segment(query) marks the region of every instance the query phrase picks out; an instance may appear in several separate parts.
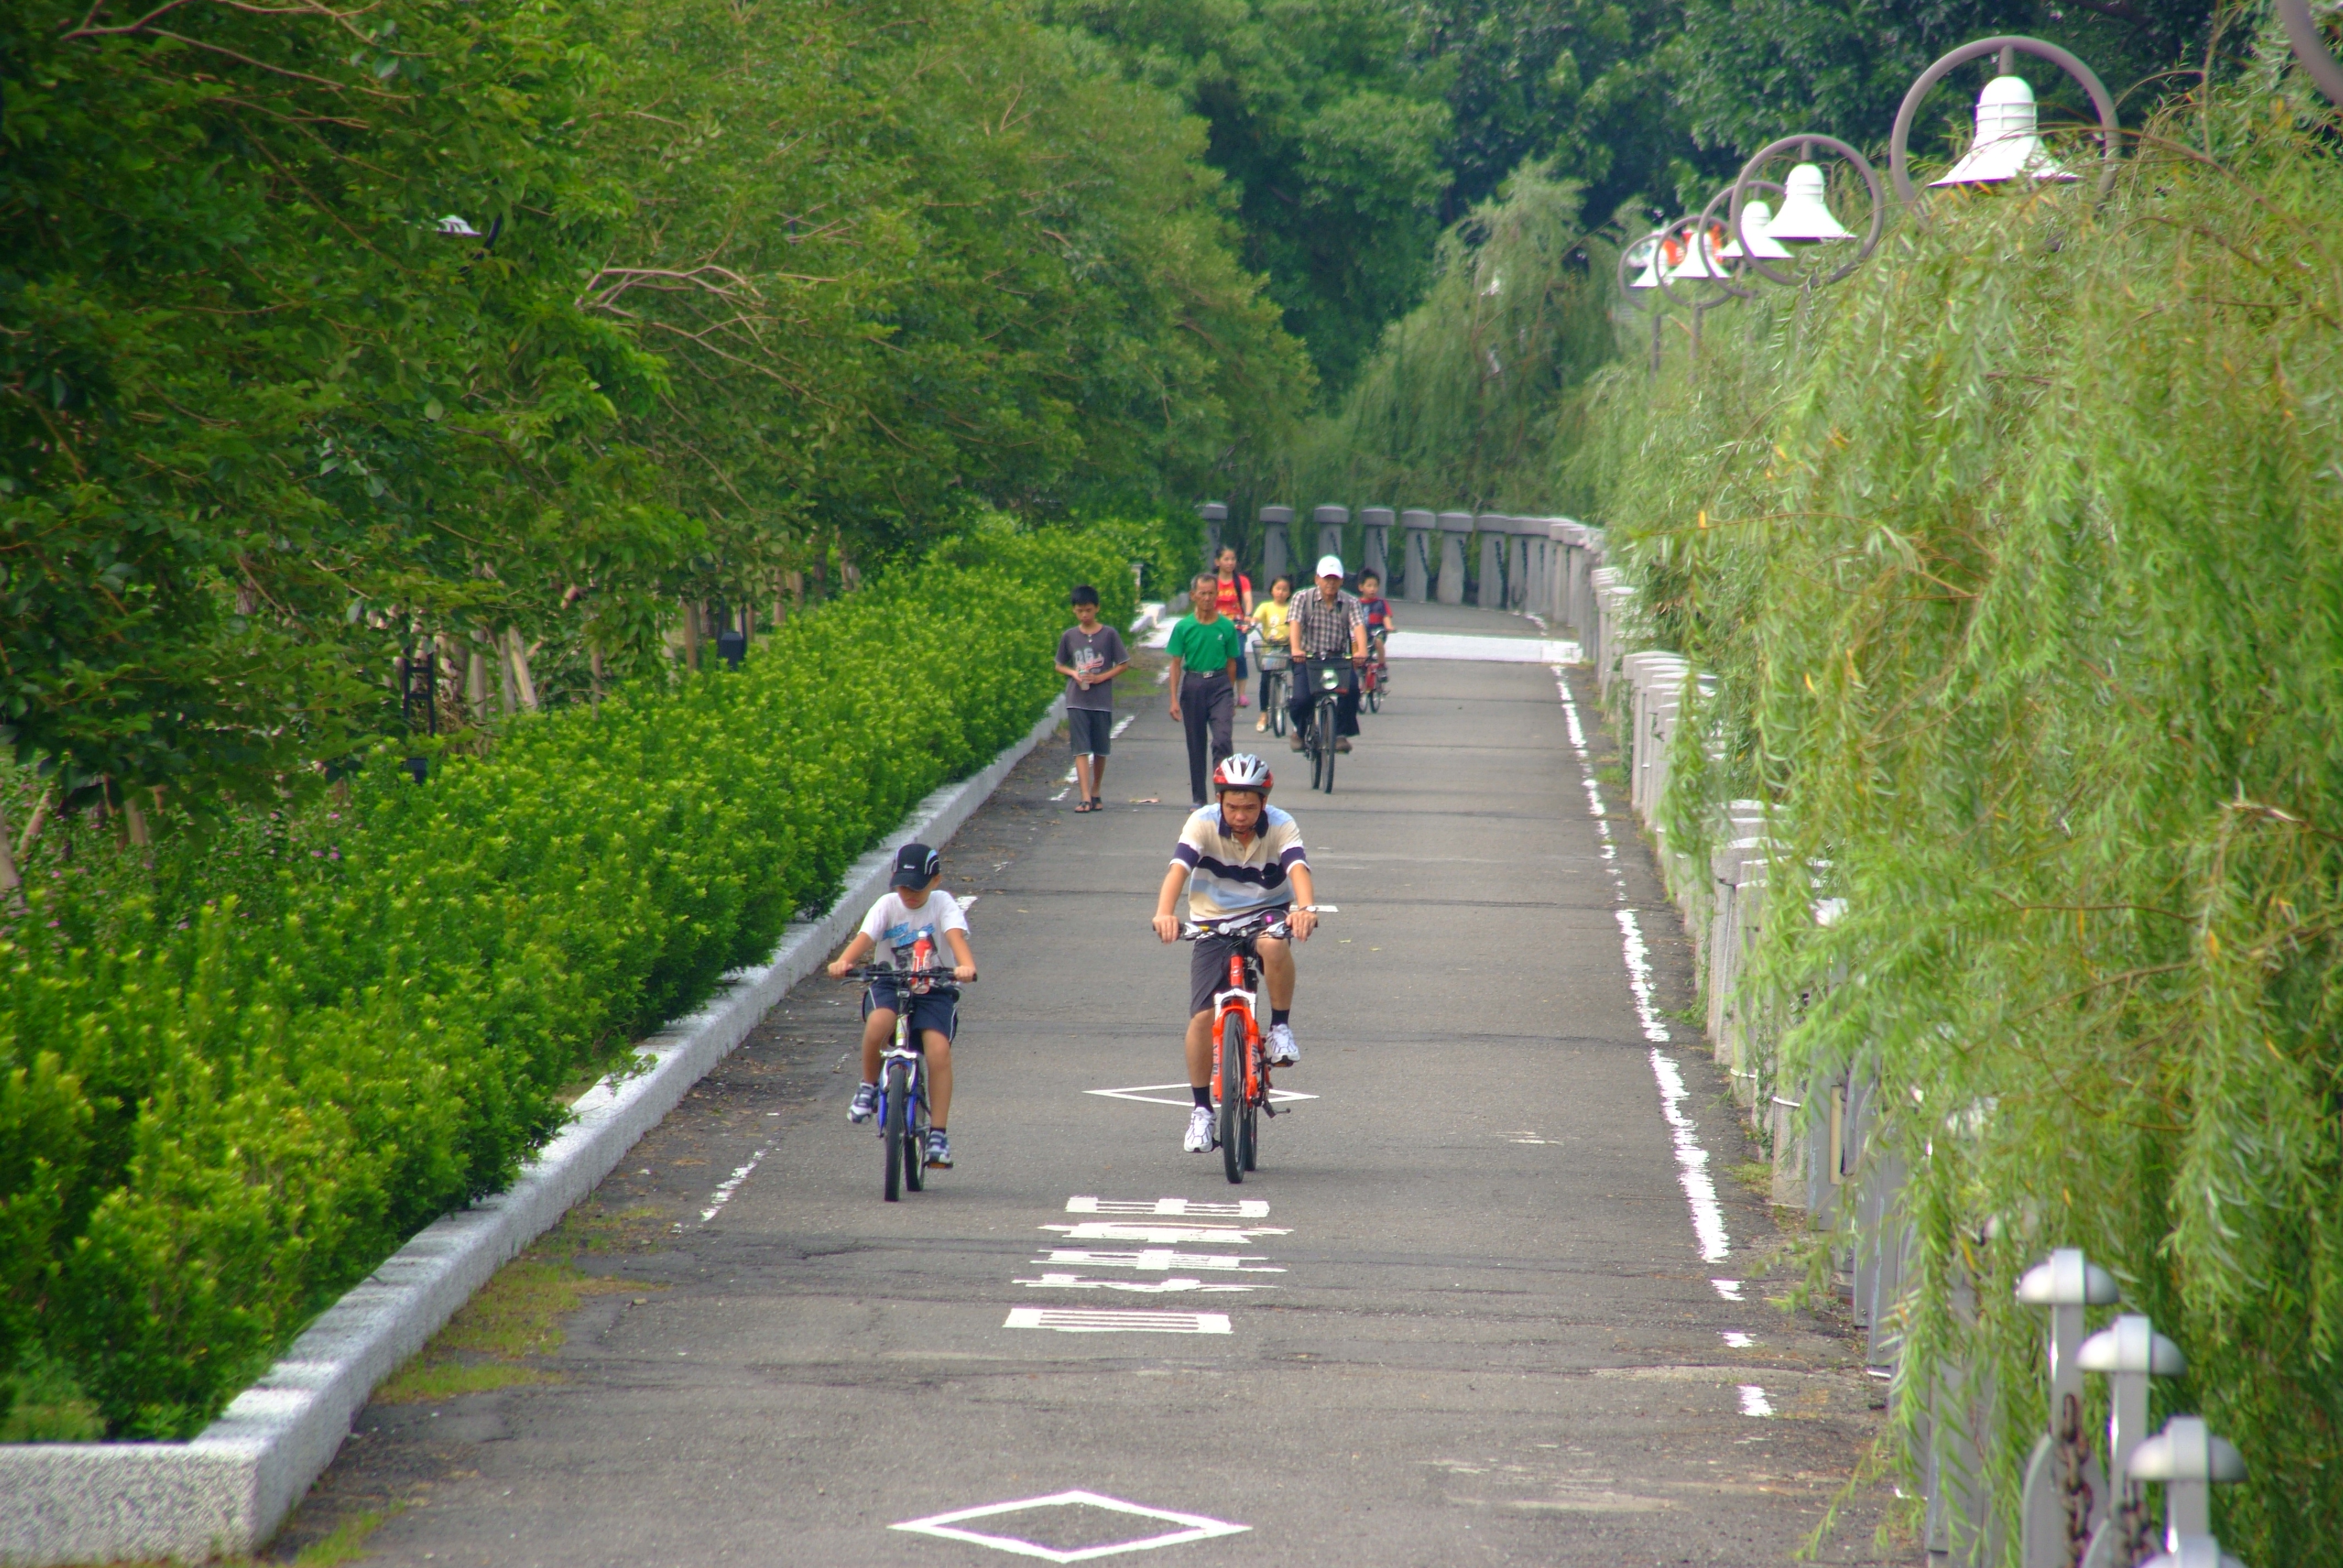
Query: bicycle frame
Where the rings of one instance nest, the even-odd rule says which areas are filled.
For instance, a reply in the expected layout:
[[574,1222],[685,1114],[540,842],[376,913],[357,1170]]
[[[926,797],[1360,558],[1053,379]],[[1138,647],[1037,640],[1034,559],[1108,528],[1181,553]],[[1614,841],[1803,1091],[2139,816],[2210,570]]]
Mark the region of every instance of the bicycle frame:
[[[1266,1062],[1260,1050],[1261,1037],[1255,1008],[1257,990],[1254,970],[1260,960],[1250,942],[1229,955],[1229,988],[1216,993],[1212,1031],[1214,1059],[1212,1085],[1216,1101],[1226,1098],[1232,1087],[1239,1089],[1243,1102],[1265,1104],[1268,1089]],[[1232,1086],[1228,1077],[1228,1065],[1221,1059],[1226,1018],[1234,1012],[1244,1020],[1246,1043],[1243,1083]]]

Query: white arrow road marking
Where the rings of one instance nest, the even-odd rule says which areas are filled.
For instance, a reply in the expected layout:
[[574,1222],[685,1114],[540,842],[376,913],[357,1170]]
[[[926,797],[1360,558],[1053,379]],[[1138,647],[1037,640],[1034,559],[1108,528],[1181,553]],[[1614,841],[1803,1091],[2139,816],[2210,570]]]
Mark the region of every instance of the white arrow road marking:
[[1174,1293],[1192,1291],[1205,1292],[1242,1292],[1278,1287],[1232,1283],[1208,1283],[1195,1279],[1169,1278],[1157,1282],[1088,1280],[1075,1274],[1046,1273],[1038,1279],[1016,1279],[1011,1282],[1031,1288],[1106,1290],[1135,1293]]
[[1132,1221],[1095,1221],[1071,1225],[1051,1224],[1038,1228],[1063,1233],[1070,1241],[1123,1241],[1166,1246],[1180,1243],[1223,1243],[1242,1246],[1253,1244],[1253,1237],[1292,1234],[1288,1228],[1248,1226],[1238,1228],[1202,1226],[1152,1225]]
[[1066,1332],[1131,1332],[1204,1334],[1229,1334],[1232,1331],[1227,1314],[1131,1309],[1074,1310],[1071,1309],[1012,1308],[1002,1326],[1012,1329],[1038,1329]]
[[[956,1511],[890,1525],[892,1529],[964,1542],[1061,1564],[1244,1533],[1251,1527],[1206,1517],[1147,1507],[1083,1491],[1068,1492]],[[1179,1528],[1164,1533],[1122,1543],[1068,1550],[1049,1547],[1014,1536],[984,1533],[961,1527],[965,1522],[1041,1508],[1079,1504],[1156,1520]]]
[[[1184,1111],[1192,1107],[1189,1086],[1183,1082],[1124,1088],[1085,1091],[1090,1094],[1136,1101],[1175,1106]],[[1272,1088],[1269,1098],[1274,1103],[1317,1099],[1314,1095]],[[1177,1091],[1177,1097],[1167,1095],[1166,1091]]]
[[1035,1265],[1061,1265],[1121,1268],[1146,1271],[1168,1271],[1173,1269],[1252,1272],[1284,1272],[1283,1268],[1266,1266],[1260,1257],[1188,1253],[1168,1250],[1106,1251],[1054,1249],[1044,1259],[1032,1260]]
[[1103,1200],[1094,1196],[1077,1196],[1068,1199],[1066,1212],[1090,1214],[1142,1214],[1158,1216],[1226,1219],[1265,1218],[1271,1210],[1267,1201],[1245,1200],[1232,1201],[1198,1201],[1172,1197],[1151,1200]]

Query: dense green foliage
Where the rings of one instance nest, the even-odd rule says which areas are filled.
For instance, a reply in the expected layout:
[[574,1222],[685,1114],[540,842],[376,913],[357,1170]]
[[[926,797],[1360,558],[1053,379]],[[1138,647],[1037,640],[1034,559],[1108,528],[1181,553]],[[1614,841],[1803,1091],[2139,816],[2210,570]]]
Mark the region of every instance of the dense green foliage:
[[947,545],[931,562],[798,618],[757,648],[741,668],[625,686],[600,704],[515,721],[485,757],[448,750],[420,789],[379,753],[331,800],[217,836],[166,832],[151,858],[116,850],[96,829],[43,839],[27,915],[0,920],[0,1392],[31,1356],[66,1366],[117,1436],[184,1435],[201,1424],[317,1309],[437,1213],[500,1185],[564,1118],[564,1097],[631,1040],[698,1002],[726,970],[761,960],[796,911],[829,902],[847,865],[935,786],[973,770],[1028,729],[1059,687],[1050,661],[1068,583],[1089,578],[1118,620],[1133,606],[1125,553],[1081,535],[985,531]]
[[1184,504],[1212,469],[1271,441],[1310,389],[1308,363],[1237,259],[1201,126],[1159,92],[1126,83],[1099,45],[993,0],[777,0],[762,5],[390,0],[345,14],[318,0],[270,8],[196,0],[159,9],[30,0],[0,15],[0,742],[56,779],[60,808],[135,807],[158,784],[192,799],[264,798],[397,723],[391,661],[437,646],[443,711],[464,724],[588,696],[598,681],[647,672],[744,608],[771,619],[999,504],[1037,515]]
[[1792,899],[1767,909],[1765,982],[1794,992],[1836,974],[1780,1044],[1786,1082],[1850,1069],[1881,1082],[1882,1146],[1909,1167],[1906,1202],[1919,1244],[1898,1384],[1906,1436],[1939,1390],[1983,1402],[1995,1494],[2011,1511],[2027,1441],[2044,1426],[2039,1312],[2014,1302],[2016,1274],[2053,1245],[2083,1246],[2187,1352],[2189,1376],[2158,1391],[2162,1410],[2197,1410],[2246,1452],[2247,1483],[2218,1490],[2216,1524],[2230,1552],[2268,1568],[2343,1561],[2343,181],[2334,111],[2268,66],[2155,125],[2156,140],[2104,209],[2077,188],[1940,200],[1838,288],[1719,314],[1699,366],[1609,371],[1594,397],[1585,469],[1619,557],[1642,579],[1661,644],[1682,649],[1717,681],[1681,748],[1675,847],[1699,857],[1713,829],[1699,802],[1764,799],[1782,844],[1774,889],[1812,874],[1846,910],[1824,929]]

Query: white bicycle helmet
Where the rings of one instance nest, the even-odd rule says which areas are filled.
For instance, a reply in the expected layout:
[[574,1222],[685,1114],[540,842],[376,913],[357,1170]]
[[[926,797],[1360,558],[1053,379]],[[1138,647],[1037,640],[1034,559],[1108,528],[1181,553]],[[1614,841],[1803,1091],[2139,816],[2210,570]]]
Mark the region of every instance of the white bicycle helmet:
[[1222,759],[1214,769],[1212,781],[1216,790],[1239,789],[1258,791],[1265,797],[1273,787],[1273,775],[1268,765],[1258,756],[1247,753],[1235,753]]

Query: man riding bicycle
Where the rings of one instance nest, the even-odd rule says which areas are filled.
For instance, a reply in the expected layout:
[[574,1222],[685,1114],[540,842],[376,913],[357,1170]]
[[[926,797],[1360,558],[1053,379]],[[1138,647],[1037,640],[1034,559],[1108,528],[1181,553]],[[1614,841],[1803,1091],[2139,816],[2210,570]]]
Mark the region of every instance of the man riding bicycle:
[[[1292,725],[1292,750],[1304,749],[1304,735],[1318,699],[1312,681],[1305,678],[1305,663],[1346,662],[1353,666],[1363,664],[1367,655],[1364,623],[1357,599],[1342,589],[1343,568],[1340,558],[1330,554],[1317,562],[1316,587],[1294,598],[1289,615],[1289,634],[1296,674],[1288,712]],[[1348,679],[1337,700],[1335,750],[1350,752],[1352,738],[1359,734],[1357,682]]]
[[[1212,774],[1219,804],[1197,809],[1186,821],[1161,889],[1152,927],[1162,942],[1174,942],[1182,933],[1173,908],[1183,887],[1188,890],[1190,921],[1209,929],[1232,925],[1267,910],[1292,911],[1286,916],[1293,940],[1305,940],[1316,924],[1314,888],[1300,829],[1289,813],[1267,804],[1274,776],[1261,758],[1238,753],[1223,759]],[[1211,1086],[1213,1056],[1212,1030],[1216,994],[1227,981],[1231,953],[1239,939],[1208,934],[1197,940],[1192,961],[1192,1014],[1186,1032],[1185,1055],[1194,1103],[1183,1150],[1207,1153],[1215,1147]],[[1265,935],[1253,939],[1272,1008],[1268,1046],[1271,1065],[1297,1064],[1300,1052],[1289,1021],[1297,973],[1288,940]]]

